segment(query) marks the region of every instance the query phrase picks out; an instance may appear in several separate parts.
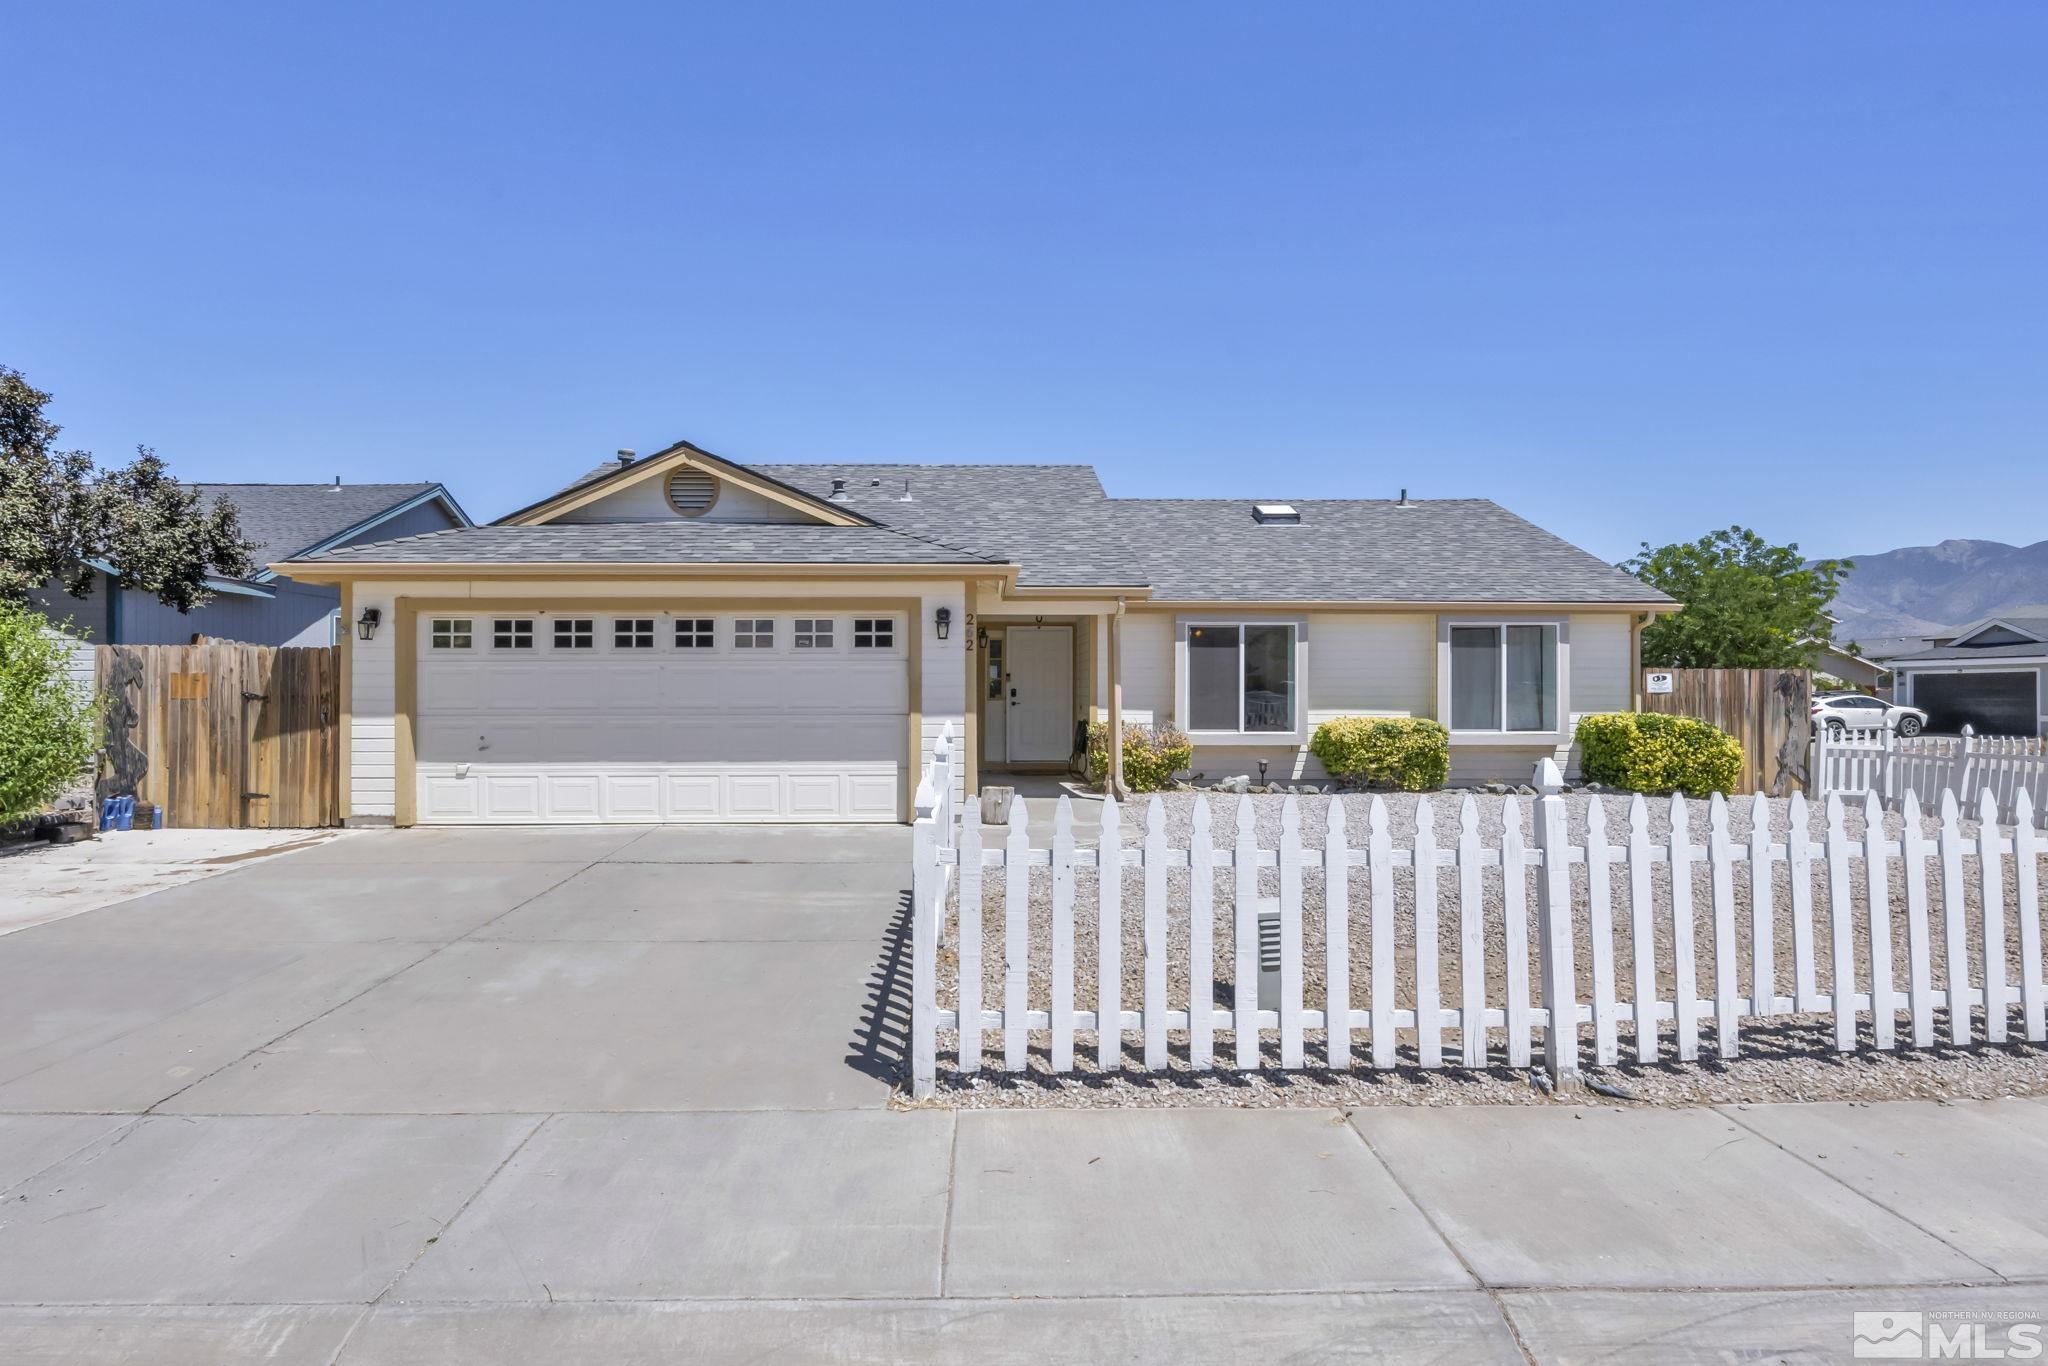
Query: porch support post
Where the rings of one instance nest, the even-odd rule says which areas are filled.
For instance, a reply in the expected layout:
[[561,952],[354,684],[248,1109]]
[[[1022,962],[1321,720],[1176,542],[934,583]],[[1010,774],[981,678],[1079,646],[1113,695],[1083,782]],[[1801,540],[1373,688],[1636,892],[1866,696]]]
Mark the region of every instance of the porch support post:
[[1122,743],[1121,621],[1125,608],[1125,599],[1119,597],[1109,618],[1108,629],[1109,712],[1108,723],[1109,759],[1109,793],[1118,801],[1128,800],[1129,794],[1124,783]]

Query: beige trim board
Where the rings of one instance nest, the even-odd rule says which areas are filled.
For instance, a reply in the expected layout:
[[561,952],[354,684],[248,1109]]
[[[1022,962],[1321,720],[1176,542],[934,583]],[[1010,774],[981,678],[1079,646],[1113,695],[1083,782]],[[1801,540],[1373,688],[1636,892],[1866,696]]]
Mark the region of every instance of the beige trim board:
[[1197,600],[1152,599],[1133,605],[1132,610],[1169,610],[1185,612],[1236,612],[1259,611],[1279,613],[1319,612],[1378,613],[1425,613],[1466,614],[1533,612],[1673,614],[1683,609],[1679,603],[1550,602],[1528,601],[1385,601],[1323,600],[1266,601],[1201,599]]
[[703,578],[746,579],[829,579],[856,583],[871,579],[883,581],[917,578],[949,582],[957,581],[964,572],[997,572],[1013,578],[1018,568],[977,562],[940,563],[824,564],[752,563],[668,563],[592,561],[452,562],[435,563],[375,562],[324,563],[284,561],[269,567],[302,582],[327,583],[397,579],[412,581],[441,580],[568,580],[602,578],[680,583]]
[[[416,759],[414,733],[417,698],[417,622],[420,614],[511,612],[644,613],[657,606],[642,598],[427,598],[400,596],[392,603],[396,630],[394,697],[394,824],[403,828],[416,824]],[[922,598],[835,599],[833,611],[903,613],[908,694],[907,761],[899,796],[899,816],[906,823],[915,818],[912,806],[922,766],[922,694],[923,646]],[[791,610],[818,605],[813,598],[689,599],[690,610],[716,611],[742,609]]]
[[352,814],[352,717],[354,648],[356,637],[353,584],[342,584],[340,597],[339,666],[337,732],[338,736],[336,820],[338,824],[345,824]]

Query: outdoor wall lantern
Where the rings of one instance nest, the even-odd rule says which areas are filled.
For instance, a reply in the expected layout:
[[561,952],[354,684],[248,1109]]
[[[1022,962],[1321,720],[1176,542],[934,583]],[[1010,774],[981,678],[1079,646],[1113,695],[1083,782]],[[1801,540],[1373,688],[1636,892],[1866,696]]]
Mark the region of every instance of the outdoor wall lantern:
[[357,623],[359,638],[366,642],[371,640],[381,620],[380,610],[375,607],[365,607]]
[[935,623],[937,638],[942,641],[946,640],[949,635],[952,614],[949,607],[940,606],[935,613]]
[[977,647],[984,650],[987,648],[988,640],[988,634],[985,627],[977,629]]

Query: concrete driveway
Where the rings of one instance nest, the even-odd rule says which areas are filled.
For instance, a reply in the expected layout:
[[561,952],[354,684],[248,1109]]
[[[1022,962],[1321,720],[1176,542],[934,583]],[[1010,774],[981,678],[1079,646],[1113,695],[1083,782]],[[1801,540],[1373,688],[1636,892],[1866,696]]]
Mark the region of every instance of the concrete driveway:
[[2048,1315],[2048,1107],[2038,1102],[1623,1111],[1608,1107],[1435,1111],[914,1111],[884,1109],[906,1026],[905,832],[890,828],[396,832],[353,838],[0,938],[0,1361],[191,1362],[1151,1361],[1846,1357],[1853,1309]]
[[386,832],[353,838],[10,936],[0,957],[0,1109],[250,1114],[377,1113],[433,1114],[881,1107],[901,1027],[877,1009],[878,971],[897,968],[890,927],[903,910],[909,832],[899,828],[780,827]]

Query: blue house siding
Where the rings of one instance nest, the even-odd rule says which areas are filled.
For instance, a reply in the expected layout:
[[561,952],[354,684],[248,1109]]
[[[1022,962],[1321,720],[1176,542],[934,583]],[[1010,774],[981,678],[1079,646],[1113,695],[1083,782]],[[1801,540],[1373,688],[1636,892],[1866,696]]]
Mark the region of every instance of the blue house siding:
[[[49,586],[31,595],[31,600],[46,617],[93,643],[140,644],[187,644],[195,635],[275,646],[326,646],[334,642],[341,596],[337,587],[299,583],[284,576],[249,585],[258,592],[220,592],[210,602],[189,613],[180,613],[142,590],[110,587],[107,574],[95,572],[91,597],[80,599]],[[438,500],[423,503],[335,544],[364,544],[445,529],[460,524]],[[268,558],[281,559],[300,548],[273,552]]]

